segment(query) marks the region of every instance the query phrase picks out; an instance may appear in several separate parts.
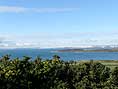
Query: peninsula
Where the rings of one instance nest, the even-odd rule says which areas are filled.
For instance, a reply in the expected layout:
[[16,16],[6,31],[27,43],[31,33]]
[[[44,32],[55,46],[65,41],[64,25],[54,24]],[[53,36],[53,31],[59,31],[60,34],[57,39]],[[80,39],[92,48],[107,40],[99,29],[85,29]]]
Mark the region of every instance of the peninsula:
[[58,50],[55,51],[60,52],[118,52],[118,47],[104,46],[106,47],[96,47],[82,48],[65,48]]

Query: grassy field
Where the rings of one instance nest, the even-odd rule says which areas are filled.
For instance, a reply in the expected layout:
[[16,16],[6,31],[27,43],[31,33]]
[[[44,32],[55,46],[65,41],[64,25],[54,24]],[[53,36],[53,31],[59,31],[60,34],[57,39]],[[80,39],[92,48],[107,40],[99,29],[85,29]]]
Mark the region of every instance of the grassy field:
[[[112,69],[116,67],[118,67],[118,60],[93,60],[93,62],[98,62],[106,66],[111,68]],[[91,61],[89,60],[83,60],[79,61],[80,63],[89,62]]]

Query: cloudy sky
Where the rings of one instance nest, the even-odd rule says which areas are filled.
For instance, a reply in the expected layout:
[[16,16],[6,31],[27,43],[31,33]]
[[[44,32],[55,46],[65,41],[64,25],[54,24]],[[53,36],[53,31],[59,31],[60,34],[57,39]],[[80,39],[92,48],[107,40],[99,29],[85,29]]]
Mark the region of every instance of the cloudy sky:
[[118,20],[118,0],[0,0],[0,47],[8,48],[25,47],[76,47],[86,45],[100,45],[113,44],[117,45],[118,43],[118,24],[117,26]]

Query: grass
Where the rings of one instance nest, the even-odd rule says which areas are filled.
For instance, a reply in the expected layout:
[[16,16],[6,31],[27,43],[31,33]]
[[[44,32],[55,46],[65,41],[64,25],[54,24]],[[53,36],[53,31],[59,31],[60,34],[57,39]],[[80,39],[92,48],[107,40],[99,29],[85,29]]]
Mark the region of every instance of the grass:
[[[113,68],[118,67],[118,60],[93,60],[93,62],[98,62],[106,66],[112,68],[110,69],[115,69]],[[79,62],[79,63],[90,62],[90,60],[82,60],[80,61]]]

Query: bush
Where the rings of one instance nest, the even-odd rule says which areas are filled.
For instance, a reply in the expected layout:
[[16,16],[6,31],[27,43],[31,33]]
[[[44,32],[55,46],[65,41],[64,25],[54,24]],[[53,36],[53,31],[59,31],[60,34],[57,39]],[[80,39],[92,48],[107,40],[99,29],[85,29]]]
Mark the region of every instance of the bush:
[[0,89],[110,89],[116,89],[114,88],[118,87],[118,69],[117,67],[111,72],[110,68],[107,67],[99,63],[98,63],[91,61],[86,63],[82,63],[68,62],[61,61],[59,56],[55,55],[52,60],[43,60],[39,57],[38,57],[33,61],[30,60],[30,57],[26,57],[26,56],[22,59],[17,58],[13,60],[10,60],[10,56],[8,55],[4,56],[0,59]]

